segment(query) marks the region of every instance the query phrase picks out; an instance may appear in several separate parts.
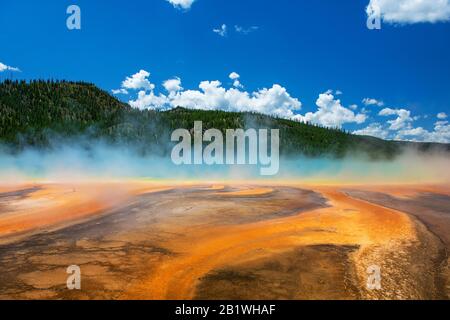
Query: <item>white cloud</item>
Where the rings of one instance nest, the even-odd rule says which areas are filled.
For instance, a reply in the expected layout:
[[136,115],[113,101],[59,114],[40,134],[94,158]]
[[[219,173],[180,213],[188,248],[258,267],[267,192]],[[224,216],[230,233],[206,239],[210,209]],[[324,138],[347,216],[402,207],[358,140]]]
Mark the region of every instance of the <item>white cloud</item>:
[[247,28],[237,25],[235,25],[235,30],[238,34],[239,33],[246,35],[256,31],[260,29],[259,28],[258,26],[252,26]]
[[439,121],[434,124],[434,129],[431,131],[427,130],[422,127],[417,127],[415,128],[409,125],[391,134],[388,127],[384,127],[378,123],[373,123],[363,129],[352,132],[358,135],[365,135],[372,136],[384,139],[389,139],[405,141],[427,142],[450,143],[450,125],[448,121]]
[[437,118],[442,120],[447,118],[448,117],[446,113],[442,112],[437,114]]
[[232,72],[229,76],[230,79],[233,80],[233,86],[237,88],[243,88],[243,85],[241,84],[239,78],[240,80],[240,75],[235,72]]
[[202,81],[199,86],[200,90],[189,90],[178,93],[170,102],[172,107],[181,106],[188,108],[210,110],[241,111],[255,112],[279,116],[285,118],[292,118],[294,115],[294,111],[300,110],[301,106],[301,102],[297,99],[291,97],[286,89],[276,84],[267,90],[267,88],[251,93],[246,92],[235,88],[227,89],[222,86],[221,82],[217,81]]
[[421,127],[417,127],[419,128],[411,128],[405,129],[398,131],[395,137],[394,138],[395,140],[410,141],[419,141],[423,139],[430,134],[429,132]]
[[450,122],[446,121],[437,121],[435,124],[435,126],[440,126],[438,127],[443,126],[444,126],[448,124]]
[[213,29],[213,32],[221,36],[221,37],[225,37],[227,34],[227,26],[228,25],[224,24],[219,28],[217,28]]
[[422,117],[418,116],[412,117],[410,111],[405,109],[397,109],[385,108],[379,112],[379,116],[396,116],[396,119],[387,121],[387,125],[384,126],[378,123],[373,123],[361,130],[354,131],[354,134],[363,135],[369,135],[385,139],[404,140],[408,141],[427,142],[450,143],[450,126],[448,121],[441,120],[436,122],[432,131],[424,129],[423,127],[414,127],[413,122]]
[[[314,123],[329,127],[340,127],[347,123],[355,123],[362,124],[368,119],[363,108],[359,113],[351,110],[359,110],[355,104],[345,108],[339,99],[335,98],[331,90],[319,95],[316,104],[319,110],[302,115],[298,113],[302,106],[300,100],[291,96],[285,88],[277,84],[252,92],[243,91],[240,81],[241,77],[237,72],[230,73],[228,78],[234,81],[232,88],[225,88],[220,81],[202,81],[197,90],[183,90],[181,79],[177,77],[164,81],[162,85],[168,94],[155,94],[155,86],[149,81],[150,73],[142,69],[137,73],[126,78],[122,83],[122,87],[112,92],[116,94],[128,94],[132,91],[137,92],[137,98],[128,102],[132,107],[142,109],[168,110],[179,106],[194,109],[245,112],[254,112],[277,116],[283,118]],[[412,117],[410,110],[402,109],[383,108],[378,115],[383,117],[396,116],[395,119],[387,121],[386,124],[372,123],[362,129],[352,132],[358,135],[366,135],[388,139],[450,143],[450,126],[449,121],[444,120],[448,116],[444,113],[440,113],[432,131],[419,127],[415,128],[412,124],[419,117]]]
[[450,126],[448,122],[449,121],[437,121],[435,125],[434,130],[427,139],[426,141],[431,141],[445,143],[450,143]]
[[230,79],[235,80],[239,79],[240,77],[240,75],[238,73],[234,72],[232,72],[229,76]]
[[0,62],[0,72],[8,71],[19,72],[20,72],[20,69],[6,65]]
[[166,106],[169,102],[168,97],[165,96],[161,94],[158,96],[154,94],[153,90],[147,94],[146,91],[139,91],[137,99],[129,101],[129,103],[132,107],[137,108],[142,110],[147,109],[152,109],[156,110],[165,109]]
[[379,112],[380,117],[381,116],[391,116],[395,115],[398,117],[394,120],[389,120],[388,122],[390,125],[389,129],[392,130],[399,130],[410,126],[410,123],[414,120],[411,116],[411,112],[409,110],[403,109],[397,109],[385,108]]
[[170,3],[176,8],[178,9],[182,9],[186,10],[190,9],[193,4],[196,1],[194,0],[166,0]]
[[365,128],[360,130],[354,131],[353,133],[357,135],[361,135],[372,136],[377,137],[383,139],[387,139],[389,135],[389,134],[388,130],[385,130],[381,124],[377,123],[372,123]]
[[439,121],[435,123],[433,131],[429,131],[421,127],[415,128],[411,128],[400,130],[395,138],[398,140],[407,140],[425,142],[450,143],[450,124],[446,121]]
[[318,110],[314,113],[310,112],[305,114],[304,116],[298,115],[293,118],[305,122],[309,122],[322,125],[328,127],[342,127],[343,124],[348,123],[356,123],[360,124],[365,122],[368,117],[364,114],[357,114],[348,108],[344,107],[339,99],[335,99],[331,91],[327,91],[326,93],[320,94],[318,100],[317,98],[316,105],[318,106]]
[[118,90],[113,89],[112,92],[115,95],[123,94],[124,95],[128,95],[129,93],[126,89],[120,88],[122,89],[116,89]]
[[150,77],[150,73],[144,70],[140,70],[139,72],[131,76],[126,78],[122,83],[122,88],[125,89],[130,89],[137,90],[141,89],[148,90],[153,90],[155,87],[155,85],[151,83],[148,79]]
[[[140,72],[126,79],[122,85],[123,89],[127,88],[132,89],[139,90],[137,98],[128,102],[132,107],[143,109],[151,109],[166,110],[180,106],[193,109],[255,112],[277,116],[285,118],[294,118],[295,112],[301,109],[301,102],[297,99],[292,97],[285,88],[275,83],[271,88],[265,88],[251,93],[241,90],[241,86],[228,89],[223,87],[221,81],[202,81],[199,86],[199,90],[184,90],[181,86],[181,79],[177,78],[167,80],[163,84],[164,88],[170,93],[167,95],[161,94],[157,95],[154,91],[155,87],[148,80],[150,73],[146,71],[142,70]],[[239,81],[240,75],[234,72],[229,75],[229,78],[235,81]]]
[[380,107],[384,106],[384,102],[382,101],[376,100],[378,99],[368,98],[364,98],[362,101],[366,106],[375,105]]
[[180,91],[184,88],[181,87],[181,79],[177,77],[176,78],[167,80],[163,83],[164,88],[170,93],[175,93]]
[[369,16],[373,9],[378,8],[376,11],[381,12],[381,14],[383,21],[393,24],[405,24],[422,23],[426,22],[431,23],[450,21],[450,0],[371,0],[366,10],[366,11]]

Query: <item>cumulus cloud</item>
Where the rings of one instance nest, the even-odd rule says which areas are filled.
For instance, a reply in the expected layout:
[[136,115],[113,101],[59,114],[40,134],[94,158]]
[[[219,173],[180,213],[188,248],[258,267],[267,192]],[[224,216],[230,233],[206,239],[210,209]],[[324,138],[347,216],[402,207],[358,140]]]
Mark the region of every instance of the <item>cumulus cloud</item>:
[[372,12],[380,12],[382,20],[387,23],[396,24],[432,23],[450,21],[450,0],[371,0],[366,10],[367,14],[370,16]]
[[[122,89],[131,89],[139,91],[136,99],[129,101],[129,104],[133,107],[141,109],[148,109],[165,110],[181,106],[187,108],[209,110],[240,111],[256,112],[266,114],[273,115],[285,118],[294,118],[296,111],[300,110],[302,105],[300,101],[289,94],[285,88],[275,83],[271,88],[264,88],[251,93],[241,90],[242,86],[239,81],[240,77],[238,73],[234,72],[229,75],[230,79],[234,80],[234,87],[228,89],[224,87],[220,81],[202,81],[199,85],[199,90],[184,90],[181,85],[181,78],[170,79],[162,83],[169,95],[155,93],[155,87],[149,80],[150,73],[142,69],[140,72],[127,78],[122,84]],[[236,81],[238,81],[238,87]]]
[[369,106],[373,105],[381,107],[384,106],[384,102],[376,99],[370,98],[364,98],[362,101],[364,105]]
[[0,72],[9,71],[16,72],[20,72],[20,69],[18,68],[9,66],[0,62]]
[[147,92],[142,90],[143,91],[139,91],[138,96],[136,100],[130,100],[129,103],[132,107],[137,108],[142,110],[146,109],[150,109],[157,110],[165,109],[169,101],[168,97],[162,94],[158,95],[154,94],[153,90],[148,93]]
[[177,77],[175,77],[175,78],[164,81],[163,85],[166,90],[171,94],[176,93],[182,90],[183,89],[181,85],[181,79]]
[[361,113],[358,114],[342,105],[340,100],[335,98],[331,91],[327,91],[327,92],[320,94],[316,102],[318,109],[315,113],[311,112],[305,114],[304,116],[300,115],[295,116],[294,118],[300,121],[318,124],[328,127],[342,127],[343,124],[348,123],[355,123],[360,124],[366,122],[367,116]]
[[227,26],[228,25],[224,24],[219,28],[212,29],[214,30],[212,31],[222,37],[225,37],[227,34]]
[[395,116],[395,119],[387,121],[387,123],[383,125],[379,123],[373,123],[363,129],[357,130],[353,132],[355,134],[372,136],[384,139],[389,139],[407,141],[427,142],[450,143],[450,125],[448,121],[446,121],[446,113],[441,113],[436,116],[441,120],[435,123],[432,130],[428,130],[422,127],[416,127],[413,125],[415,121],[423,117],[420,116],[412,116],[410,111],[403,108],[399,109],[385,108],[379,112],[378,116],[385,117]]
[[[122,83],[122,87],[112,92],[116,94],[131,94],[136,93],[136,97],[128,102],[132,107],[140,109],[167,110],[179,107],[204,110],[216,110],[242,112],[255,112],[303,122],[309,122],[328,127],[341,127],[345,124],[350,123],[362,124],[366,122],[368,116],[363,108],[358,112],[358,105],[343,106],[340,100],[335,98],[336,93],[330,90],[319,95],[316,104],[318,108],[316,112],[309,112],[304,115],[298,113],[302,106],[299,99],[291,96],[287,89],[278,84],[251,92],[244,91],[240,82],[241,76],[236,72],[230,73],[228,77],[234,82],[232,88],[227,88],[218,80],[200,82],[198,89],[189,90],[183,88],[181,79],[176,77],[163,81],[162,86],[167,93],[155,93],[156,86],[149,80],[150,72],[143,70],[126,78]],[[396,109],[390,108],[384,108],[377,115],[381,117],[396,117],[382,124],[378,122],[371,123],[364,128],[352,132],[358,135],[366,135],[386,139],[450,143],[450,123],[446,120],[447,116],[444,112],[437,115],[438,121],[434,124],[434,128],[430,130],[413,126],[414,122],[421,117],[411,115],[411,111],[403,108]]]
[[447,118],[448,117],[446,113],[442,112],[437,114],[437,118],[442,120]]
[[425,142],[450,143],[450,124],[446,121],[439,121],[434,124],[434,130],[432,131],[427,130],[421,127],[404,129],[399,131],[394,139],[401,140],[407,140]]
[[240,75],[238,73],[234,72],[232,72],[229,76],[230,79],[235,80],[239,79],[240,77]]
[[166,0],[176,8],[178,9],[182,9],[186,10],[190,9],[193,4],[196,1],[194,0]]
[[353,133],[357,135],[361,135],[377,137],[383,139],[387,139],[389,135],[389,134],[388,130],[385,130],[381,124],[377,123],[372,123],[365,128],[363,129],[354,131]]
[[243,88],[243,85],[241,84],[239,78],[240,80],[240,75],[235,72],[232,72],[229,76],[230,79],[233,80],[233,86],[237,88]]
[[403,109],[397,109],[385,108],[379,112],[380,117],[381,116],[397,116],[397,118],[393,120],[389,120],[388,122],[390,125],[389,129],[392,130],[399,130],[409,126],[412,121],[415,120],[411,117],[411,113],[409,110]]
[[137,90],[141,89],[148,90],[153,90],[155,87],[155,85],[151,83],[148,79],[150,77],[150,73],[144,70],[140,70],[139,72],[131,76],[126,78],[122,83],[122,88],[125,89],[130,89]]
[[384,126],[378,123],[373,123],[363,129],[354,131],[353,133],[359,135],[365,135],[372,136],[384,139],[389,139],[405,141],[427,142],[446,143],[450,143],[450,124],[446,121],[439,121],[434,124],[433,130],[427,130],[422,127],[413,127],[411,124],[397,131],[390,131],[389,126]]
[[199,86],[200,90],[187,90],[179,93],[171,99],[171,103],[172,107],[179,106],[196,109],[212,110],[241,111],[255,112],[279,116],[286,118],[292,118],[295,111],[300,110],[301,106],[301,102],[297,99],[290,96],[286,89],[276,84],[269,89],[265,88],[252,93],[245,92],[235,88],[227,89],[223,87],[221,81],[202,81]]

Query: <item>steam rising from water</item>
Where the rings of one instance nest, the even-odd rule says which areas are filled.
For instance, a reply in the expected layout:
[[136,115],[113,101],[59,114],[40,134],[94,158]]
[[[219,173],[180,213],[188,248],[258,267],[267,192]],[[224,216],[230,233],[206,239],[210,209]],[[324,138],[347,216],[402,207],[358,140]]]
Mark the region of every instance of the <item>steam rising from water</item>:
[[253,181],[258,180],[308,182],[317,183],[450,183],[450,156],[446,153],[420,154],[412,150],[406,151],[393,161],[370,161],[362,156],[349,156],[343,159],[293,157],[280,159],[280,173],[273,177],[263,177],[259,175],[259,167],[247,165],[223,166],[177,166],[172,163],[170,156],[143,156],[133,148],[125,146],[114,146],[100,142],[90,144],[88,148],[84,145],[62,143],[50,150],[43,151],[30,148],[15,154],[0,146],[0,184],[17,183],[37,180],[63,182],[98,180],[144,179],[165,180],[173,180],[179,182],[198,180],[209,181]]

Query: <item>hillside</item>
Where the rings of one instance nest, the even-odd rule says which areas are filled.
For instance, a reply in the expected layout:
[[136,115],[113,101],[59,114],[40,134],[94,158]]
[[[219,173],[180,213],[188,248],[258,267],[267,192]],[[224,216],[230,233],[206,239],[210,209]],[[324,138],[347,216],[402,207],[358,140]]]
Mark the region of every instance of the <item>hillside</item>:
[[450,146],[428,143],[410,143],[386,141],[371,137],[356,136],[338,129],[332,129],[280,119],[258,114],[192,110],[180,108],[164,112],[148,110],[143,111],[134,109],[91,84],[80,82],[72,82],[34,81],[30,82],[7,81],[0,83],[0,142],[8,146],[14,151],[28,147],[51,148],[55,142],[68,141],[103,141],[114,144],[124,144],[134,146],[144,153],[160,153],[165,154],[171,150],[170,135],[173,130],[180,128],[191,129],[195,121],[203,121],[204,130],[211,128],[223,130],[230,128],[280,128],[281,152],[285,155],[328,156],[341,157],[349,153],[364,153],[372,159],[391,158],[400,153],[405,146],[412,146],[425,152],[433,148],[450,150]]

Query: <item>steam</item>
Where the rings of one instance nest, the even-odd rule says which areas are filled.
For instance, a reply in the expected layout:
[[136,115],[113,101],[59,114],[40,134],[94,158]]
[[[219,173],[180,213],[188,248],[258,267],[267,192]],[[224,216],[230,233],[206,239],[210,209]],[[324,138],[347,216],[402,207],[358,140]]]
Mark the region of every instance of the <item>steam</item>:
[[255,180],[351,184],[360,183],[450,183],[450,158],[448,153],[440,152],[421,153],[409,148],[394,160],[372,161],[361,155],[350,155],[342,159],[323,158],[310,158],[302,156],[280,158],[280,173],[273,177],[264,177],[260,175],[259,167],[250,165],[212,166],[205,165],[179,166],[172,163],[170,155],[144,154],[136,147],[124,144],[113,144],[102,141],[87,141],[81,139],[69,142],[59,141],[47,150],[28,148],[17,153],[4,146],[0,148],[0,184],[17,183],[35,181],[73,182],[95,180],[114,180],[137,179],[166,180],[179,182],[192,181],[257,181]]
[[424,154],[412,149],[406,149],[402,154],[398,156],[393,160],[372,161],[363,156],[348,156],[343,159],[330,159],[324,158],[320,159],[303,158],[295,160],[285,160],[282,164],[282,168],[280,176],[281,179],[290,180],[289,175],[300,177],[302,181],[314,183],[364,184],[372,184],[437,183],[450,183],[450,173],[447,169],[450,165],[450,159],[448,154],[438,152],[434,152],[430,154]]

